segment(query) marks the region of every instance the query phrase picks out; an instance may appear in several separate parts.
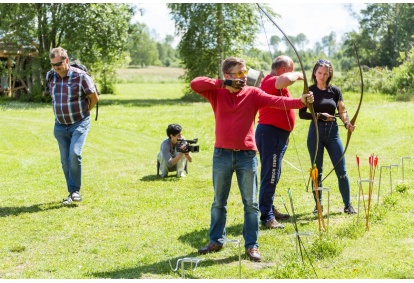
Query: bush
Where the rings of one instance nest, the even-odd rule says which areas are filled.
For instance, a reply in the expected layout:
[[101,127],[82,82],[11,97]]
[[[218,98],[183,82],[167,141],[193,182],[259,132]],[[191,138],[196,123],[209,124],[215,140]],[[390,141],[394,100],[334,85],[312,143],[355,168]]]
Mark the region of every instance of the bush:
[[408,191],[409,190],[409,186],[405,184],[400,184],[396,186],[396,191],[399,193],[404,193]]

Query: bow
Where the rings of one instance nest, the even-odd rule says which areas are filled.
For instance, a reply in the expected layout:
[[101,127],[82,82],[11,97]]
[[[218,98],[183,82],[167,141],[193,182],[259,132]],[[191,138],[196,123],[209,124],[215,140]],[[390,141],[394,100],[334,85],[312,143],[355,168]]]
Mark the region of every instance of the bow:
[[[257,3],[256,3],[259,8],[266,16],[279,30],[290,44],[299,60],[303,75],[304,83],[303,95],[309,93],[309,89],[306,77],[306,75],[301,58],[297,50],[288,37],[284,32],[276,23],[266,11]],[[312,115],[313,121],[315,126],[316,134],[316,146],[315,155],[313,159],[310,161],[312,161],[312,165],[315,164],[317,154],[318,150],[319,138],[319,133],[317,125],[317,121],[313,106],[313,104],[309,103],[306,100],[306,105]],[[309,182],[310,178],[309,178],[308,183],[309,185]]]
[[[360,108],[362,103],[363,95],[363,78],[362,71],[358,54],[356,45],[354,42],[354,49],[356,56],[358,64],[360,74],[361,86],[361,94],[358,107],[353,117],[350,122],[350,124],[355,125],[356,120],[358,116]],[[346,145],[343,154],[333,168],[322,180],[323,181],[332,173],[339,164],[345,155],[347,149],[351,138],[352,132],[353,131],[348,130],[347,137]]]

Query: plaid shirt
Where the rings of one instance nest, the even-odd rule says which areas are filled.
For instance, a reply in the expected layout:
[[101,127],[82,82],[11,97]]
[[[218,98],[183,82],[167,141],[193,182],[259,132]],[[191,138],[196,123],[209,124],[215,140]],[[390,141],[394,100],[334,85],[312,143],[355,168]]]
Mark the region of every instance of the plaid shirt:
[[[91,77],[85,72],[79,69],[70,66],[67,75],[62,78],[53,70],[49,71],[46,76],[46,93],[51,95],[54,114],[58,123],[66,125],[70,125],[75,123],[90,115],[88,95],[96,92],[94,83]],[[50,81],[48,81],[49,76],[51,77]]]

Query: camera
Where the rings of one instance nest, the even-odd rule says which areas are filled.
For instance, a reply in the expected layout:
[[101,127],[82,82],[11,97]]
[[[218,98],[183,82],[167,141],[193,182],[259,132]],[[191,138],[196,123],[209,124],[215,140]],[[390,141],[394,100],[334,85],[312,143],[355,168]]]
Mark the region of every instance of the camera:
[[[199,145],[192,145],[195,144],[198,142],[198,138],[194,138],[193,140],[179,139],[181,138],[177,139],[178,143],[177,142],[176,148],[177,152],[188,153],[188,152],[192,152],[196,153],[199,152]],[[183,149],[182,146],[185,145],[185,146]]]

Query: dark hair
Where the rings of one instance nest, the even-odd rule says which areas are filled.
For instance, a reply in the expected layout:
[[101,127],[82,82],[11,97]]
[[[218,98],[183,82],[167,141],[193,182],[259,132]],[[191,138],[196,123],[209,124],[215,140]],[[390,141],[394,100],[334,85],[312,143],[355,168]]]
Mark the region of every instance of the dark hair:
[[234,67],[238,65],[241,65],[246,66],[245,62],[242,58],[234,57],[227,57],[229,58],[225,59],[222,65],[222,70],[223,74],[225,74],[231,72]]
[[315,74],[316,70],[320,67],[327,67],[328,69],[329,76],[326,83],[328,87],[330,84],[331,79],[332,81],[333,75],[333,68],[331,63],[329,60],[319,59],[315,65],[312,72],[312,75],[311,79],[313,83],[314,84],[316,85],[317,83]]
[[64,60],[69,57],[68,56],[67,51],[61,47],[58,47],[51,49],[49,54],[49,58],[52,59],[56,58],[60,56],[62,60]]
[[178,124],[171,124],[169,125],[168,126],[166,132],[168,137],[170,137],[170,135],[173,135],[174,136],[180,133],[181,131],[182,133],[182,127]]

